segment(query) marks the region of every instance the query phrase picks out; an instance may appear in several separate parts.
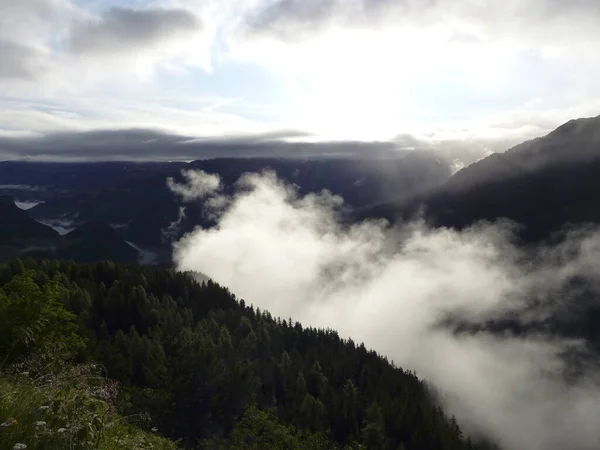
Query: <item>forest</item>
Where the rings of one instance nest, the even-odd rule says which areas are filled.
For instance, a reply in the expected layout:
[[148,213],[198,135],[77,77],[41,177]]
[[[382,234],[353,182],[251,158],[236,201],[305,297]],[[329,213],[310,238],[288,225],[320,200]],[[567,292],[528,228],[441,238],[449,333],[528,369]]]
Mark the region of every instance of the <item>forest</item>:
[[[0,450],[22,443],[31,448],[69,448],[310,449],[364,449],[417,450],[489,448],[464,435],[454,418],[444,413],[432,388],[410,371],[402,369],[363,345],[341,337],[333,330],[304,327],[290,318],[276,318],[236,297],[227,289],[211,281],[198,282],[192,273],[179,273],[171,269],[105,262],[86,264],[54,260],[40,261],[17,259],[0,266],[0,381],[11,394],[0,399]],[[34,395],[51,397],[42,405],[57,413],[55,422],[41,420],[55,431],[26,433],[26,427],[41,421],[17,416],[10,408],[31,402]],[[70,447],[54,443],[58,436],[65,440],[70,432]],[[67,402],[68,395],[56,388],[63,385],[77,401]]]

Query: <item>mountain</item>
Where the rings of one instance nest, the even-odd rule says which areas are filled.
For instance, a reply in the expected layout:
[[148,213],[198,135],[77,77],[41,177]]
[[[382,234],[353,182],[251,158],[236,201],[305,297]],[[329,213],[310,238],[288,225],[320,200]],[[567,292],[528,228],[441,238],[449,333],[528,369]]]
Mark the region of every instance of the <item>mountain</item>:
[[[344,198],[349,208],[364,207],[397,197],[409,197],[446,181],[451,175],[449,164],[432,153],[424,152],[404,152],[393,158],[381,159],[362,159],[337,158],[300,160],[280,158],[220,158],[192,162],[183,166],[188,169],[200,170],[220,176],[226,193],[233,193],[235,182],[245,173],[272,170],[286,183],[296,185],[301,195],[326,189]],[[60,221],[74,227],[88,221],[99,221],[110,224],[117,230],[121,237],[141,248],[162,255],[169,253],[171,242],[165,239],[163,231],[178,219],[181,207],[186,206],[186,216],[180,225],[175,239],[199,225],[206,226],[213,225],[203,216],[203,204],[199,202],[183,205],[182,201],[167,188],[166,180],[169,176],[182,183],[181,166],[175,166],[170,170],[148,173],[146,177],[136,176],[119,183],[99,189],[84,188],[59,193],[45,198],[45,202],[28,210],[32,217],[45,222]],[[12,178],[12,182],[27,183],[24,179]],[[106,166],[101,166],[101,172],[105,174]]]
[[16,206],[12,197],[6,196],[0,196],[0,259],[6,258],[18,255],[26,248],[47,248],[52,246],[58,236],[57,232],[51,228],[37,222],[29,216],[27,212],[20,209]]
[[91,262],[103,260],[109,260],[127,262],[136,262],[138,255],[138,251],[124,241],[114,229],[107,224],[100,222],[87,222],[68,233],[65,237],[68,242],[56,255],[62,259],[70,259],[83,262]]
[[180,169],[187,164],[180,162],[97,162],[93,163],[69,162],[60,163],[52,162],[0,161],[0,191],[7,190],[28,196],[44,196],[59,192],[105,189],[113,187],[130,180],[144,178],[154,173],[164,173]]
[[51,239],[58,235],[53,229],[37,222],[30,217],[27,212],[20,209],[16,206],[12,197],[6,196],[0,196],[0,216],[2,219],[0,222],[0,239],[3,244],[17,244],[25,241]]
[[43,258],[52,257],[82,261],[89,261],[110,260],[135,262],[138,258],[138,251],[123,240],[113,228],[106,224],[98,222],[89,222],[82,225],[65,236],[61,236],[52,228],[36,221],[29,216],[28,212],[17,207],[11,197],[5,196],[0,196],[0,259],[6,259],[14,256]]
[[[95,448],[146,448],[173,449],[165,443],[135,443],[114,438],[113,425],[119,426],[119,416],[127,418],[128,433],[136,433],[134,425],[180,442],[178,448],[198,449],[315,450],[401,449],[420,450],[472,450],[478,448],[461,431],[455,419],[445,414],[431,389],[412,372],[405,371],[363,345],[341,337],[333,330],[309,328],[291,320],[282,320],[249,305],[212,281],[198,283],[189,275],[166,269],[105,262],[94,264],[53,261],[16,261],[0,265],[0,314],[0,345],[0,362],[16,365],[19,376],[0,375],[0,387],[10,387],[11,396],[0,396],[0,420],[17,417],[16,432],[43,419],[50,430],[62,427],[74,446],[93,432]],[[5,404],[41,386],[43,395],[27,405]],[[91,367],[69,367],[68,357],[78,354],[81,361],[95,360]],[[39,424],[34,443],[51,442],[55,433],[40,433]],[[28,345],[20,345],[23,327],[27,328]],[[106,432],[111,437],[109,445],[98,446]],[[72,399],[64,394],[75,388],[80,395]],[[42,370],[44,383],[33,383]],[[63,442],[42,448],[65,448]],[[0,445],[14,436],[4,433]],[[23,390],[14,388],[17,381],[23,384]],[[30,371],[23,373],[23,360]],[[69,381],[54,386],[51,381]],[[22,431],[21,438],[33,440]],[[82,431],[74,426],[82,422]]]
[[600,200],[597,195],[600,190],[600,117],[571,120],[544,137],[523,143],[503,153],[492,155],[461,170],[443,184],[427,193],[406,201],[389,202],[359,211],[357,218],[374,217],[383,217],[393,221],[399,218],[408,218],[423,209],[425,218],[434,226],[466,227],[480,220],[492,221],[503,218],[509,219],[522,225],[520,237],[527,241],[535,241],[547,238],[570,224],[600,223]]

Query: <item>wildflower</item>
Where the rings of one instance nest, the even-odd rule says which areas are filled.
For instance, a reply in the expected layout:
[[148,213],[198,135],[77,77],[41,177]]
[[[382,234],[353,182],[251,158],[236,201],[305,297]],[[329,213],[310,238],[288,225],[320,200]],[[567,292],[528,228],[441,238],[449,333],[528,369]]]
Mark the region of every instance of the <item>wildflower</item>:
[[13,448],[13,450],[23,450],[27,449],[27,445],[22,443],[16,443]]
[[66,432],[66,428],[59,428],[57,431],[57,433],[61,433],[61,434]]
[[36,426],[41,427],[45,426],[47,423],[44,421],[37,421],[36,424]]
[[0,423],[0,427],[6,427],[19,424],[15,418],[10,418],[1,424]]

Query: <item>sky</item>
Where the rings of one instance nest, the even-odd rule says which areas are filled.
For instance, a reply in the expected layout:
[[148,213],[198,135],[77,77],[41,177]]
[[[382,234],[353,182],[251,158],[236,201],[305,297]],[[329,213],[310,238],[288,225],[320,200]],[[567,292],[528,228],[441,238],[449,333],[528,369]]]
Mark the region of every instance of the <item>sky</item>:
[[[53,140],[53,136],[93,131],[108,134],[130,130],[215,140],[276,135],[281,142],[390,142],[402,148],[405,136],[410,136],[426,147],[472,147],[482,154],[503,150],[526,139],[545,134],[569,119],[597,115],[600,110],[600,61],[595,57],[600,49],[600,5],[594,0],[508,0],[501,2],[481,0],[225,0],[0,0],[0,136],[12,140],[23,137]],[[27,149],[2,153],[10,157],[27,157]]]

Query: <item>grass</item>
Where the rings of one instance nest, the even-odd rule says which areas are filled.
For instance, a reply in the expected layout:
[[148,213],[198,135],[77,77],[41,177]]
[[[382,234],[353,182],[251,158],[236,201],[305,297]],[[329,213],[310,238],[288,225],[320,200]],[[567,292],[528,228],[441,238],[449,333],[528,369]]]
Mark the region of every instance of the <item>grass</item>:
[[[33,376],[26,371],[0,375],[0,450],[41,450],[62,449],[84,450],[91,449],[110,450],[125,449],[129,450],[142,449],[171,450],[178,448],[175,443],[160,436],[155,428],[146,431],[131,423],[135,418],[137,422],[145,418],[142,414],[135,417],[122,417],[115,412],[114,405],[118,392],[118,384],[101,377],[99,367],[92,365],[80,365],[78,366],[66,366],[59,371]],[[148,428],[153,425],[146,420]]]

